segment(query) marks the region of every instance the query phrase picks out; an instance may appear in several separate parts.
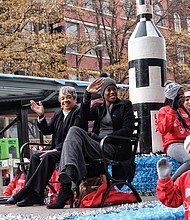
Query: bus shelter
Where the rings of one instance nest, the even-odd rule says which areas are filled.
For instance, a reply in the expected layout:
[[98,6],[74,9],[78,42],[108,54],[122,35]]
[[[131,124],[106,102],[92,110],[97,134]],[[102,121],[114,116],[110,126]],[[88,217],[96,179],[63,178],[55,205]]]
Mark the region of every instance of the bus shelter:
[[[59,90],[61,86],[72,86],[76,88],[77,94],[77,101],[79,104],[85,90],[89,83],[89,82],[73,80],[60,79],[43,77],[39,77],[20,75],[5,74],[1,73],[0,76],[0,118],[2,122],[0,124],[0,138],[5,137],[5,136],[11,138],[17,136],[19,140],[19,147],[26,142],[31,141],[30,138],[33,135],[35,140],[35,136],[39,137],[39,141],[43,141],[43,137],[36,128],[35,130],[32,129],[35,123],[30,123],[29,118],[32,118],[36,120],[37,116],[30,108],[30,100],[32,99],[36,101],[42,101],[44,106],[46,115],[49,115],[50,119],[55,110],[61,106],[58,100],[58,96]],[[118,88],[128,88],[128,85],[122,84],[118,84]],[[13,127],[11,135],[10,132],[6,134],[7,131]],[[93,97],[98,99],[98,96]],[[39,134],[34,134],[36,132]]]
[[[19,141],[20,146],[24,143],[29,141],[28,117],[30,116],[36,117],[33,112],[30,108],[30,100],[32,99],[36,101],[42,101],[46,113],[51,112],[60,107],[60,103],[58,101],[58,96],[59,90],[61,86],[72,86],[76,88],[78,96],[78,101],[80,104],[80,100],[85,89],[89,82],[67,80],[42,77],[37,77],[17,75],[7,74],[0,74],[0,118],[3,119],[0,128],[0,137],[4,137],[7,130],[16,125],[17,128],[16,131]],[[10,120],[6,120],[6,124],[4,120],[12,118]],[[10,134],[7,136],[10,137]]]

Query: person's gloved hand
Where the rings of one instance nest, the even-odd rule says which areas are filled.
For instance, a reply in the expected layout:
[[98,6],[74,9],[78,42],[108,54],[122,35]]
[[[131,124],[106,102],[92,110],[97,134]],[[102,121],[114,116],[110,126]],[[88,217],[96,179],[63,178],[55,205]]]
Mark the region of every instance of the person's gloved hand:
[[180,102],[179,104],[180,98],[180,97],[178,94],[174,99],[171,106],[173,110],[177,111],[177,109],[179,108]]
[[159,179],[165,179],[170,176],[171,171],[172,167],[172,163],[169,163],[167,159],[165,158],[160,159],[157,163],[157,171]]
[[101,139],[98,135],[93,132],[89,132],[91,133],[88,133],[88,136],[92,138],[94,140],[100,142],[101,140]]

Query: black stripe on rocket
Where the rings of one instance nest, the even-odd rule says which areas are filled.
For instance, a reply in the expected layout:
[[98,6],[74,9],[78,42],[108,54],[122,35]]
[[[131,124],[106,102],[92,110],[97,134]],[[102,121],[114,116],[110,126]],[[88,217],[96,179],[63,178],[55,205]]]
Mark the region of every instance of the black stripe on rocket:
[[152,19],[152,14],[148,13],[144,14],[141,14],[137,16],[137,22],[139,22],[141,18],[145,18],[147,22],[148,21],[151,21]]
[[136,88],[145,87],[150,86],[149,77],[149,66],[157,66],[161,68],[161,86],[164,87],[164,84],[166,80],[165,76],[166,68],[166,61],[162,59],[150,58],[144,58],[146,59],[141,59],[130,61],[129,62],[129,69],[134,68],[135,68],[136,80]]
[[[135,35],[135,38],[144,37],[144,36],[148,36],[146,25],[148,23],[145,21],[141,21],[139,25],[138,29]],[[158,37],[163,38],[161,34],[159,32],[155,27],[153,24],[152,27],[155,31],[156,32]]]

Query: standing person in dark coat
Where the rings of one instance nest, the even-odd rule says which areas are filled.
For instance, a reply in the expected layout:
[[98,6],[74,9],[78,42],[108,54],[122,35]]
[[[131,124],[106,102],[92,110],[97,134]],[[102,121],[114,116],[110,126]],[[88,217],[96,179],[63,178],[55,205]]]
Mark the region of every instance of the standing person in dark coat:
[[[100,140],[108,134],[125,136],[131,136],[133,132],[135,117],[133,112],[132,103],[128,100],[121,101],[117,97],[117,87],[115,81],[109,77],[96,79],[88,86],[84,95],[80,110],[82,115],[80,116],[94,122],[93,132],[90,137],[87,132],[76,126],[71,127],[63,145],[63,148],[60,163],[60,168],[59,179],[61,183],[61,189],[59,193],[58,198],[55,204],[48,205],[47,208],[52,209],[64,208],[67,201],[73,197],[73,193],[71,189],[71,181],[79,181],[87,175],[86,162],[101,157],[101,151],[99,145]],[[118,144],[109,144],[105,144],[105,156],[113,159],[118,150]],[[91,95],[100,92],[104,100],[103,103],[95,103],[90,109]],[[122,161],[123,154],[131,157],[131,150],[127,149],[126,145],[122,146],[123,142],[119,144],[119,146],[122,152],[119,156]]]
[[62,148],[65,138],[71,126],[80,126],[83,128],[87,128],[87,124],[84,120],[82,121],[79,114],[79,107],[76,105],[77,101],[77,96],[75,88],[69,86],[65,86],[60,89],[59,94],[59,99],[61,106],[61,110],[55,113],[55,114],[48,124],[44,115],[44,108],[41,102],[39,102],[39,106],[34,100],[31,100],[31,109],[38,114],[38,126],[44,135],[48,135],[52,134],[52,144],[50,149],[39,153],[33,154],[31,158],[28,173],[26,179],[26,183],[23,189],[8,200],[8,204],[16,204],[21,207],[26,206],[31,206],[34,204],[43,204],[44,198],[44,190],[48,183],[55,169],[56,165],[60,160]]

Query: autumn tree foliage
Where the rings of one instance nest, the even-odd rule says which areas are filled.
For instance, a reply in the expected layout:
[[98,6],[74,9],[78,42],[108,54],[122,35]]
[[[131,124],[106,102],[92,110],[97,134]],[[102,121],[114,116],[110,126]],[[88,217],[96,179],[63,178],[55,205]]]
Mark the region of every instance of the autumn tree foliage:
[[[190,42],[190,0],[174,0],[168,2],[167,7],[163,11],[162,16],[160,16],[160,19],[156,25],[158,25],[159,21],[163,20],[168,22],[166,30],[161,29],[163,33],[166,43],[167,66],[168,78],[169,78],[179,83],[183,84],[185,88],[190,88],[189,83],[190,85],[190,76],[189,72],[190,68],[190,52],[189,48]],[[162,4],[164,0],[160,0],[160,4]]]
[[[85,2],[91,10],[85,12],[77,11],[76,18],[81,21],[84,26],[85,30],[86,42],[87,47],[93,47],[93,45],[102,44],[105,48],[102,50],[96,51],[99,64],[100,71],[104,71],[109,72],[111,77],[115,78],[116,81],[120,83],[124,82],[128,77],[128,58],[127,53],[128,43],[128,39],[136,23],[136,19],[135,10],[136,6],[135,4],[135,0],[129,1],[122,1],[118,0],[104,1],[100,0],[94,1],[87,0]],[[89,28],[87,21],[97,24],[95,30],[92,34],[92,29]],[[102,62],[102,57],[107,58],[108,62],[105,66]],[[83,1],[78,1],[74,3],[79,6],[83,6]]]
[[168,71],[172,73],[173,73],[174,79],[177,82],[182,84],[186,84],[190,83],[190,75],[189,71],[190,65],[190,35],[185,31],[183,31],[179,33],[175,33],[175,35],[172,30],[171,32],[166,35],[165,37],[167,45],[167,61]]
[[[121,81],[125,79],[127,75],[127,40],[129,36],[131,27],[136,23],[134,17],[135,5],[131,2],[124,4],[117,0],[113,0],[109,6],[105,2],[100,0],[94,1],[90,1],[92,5],[93,11],[80,9],[84,6],[82,1],[75,0],[69,2],[70,6],[65,1],[57,0],[48,1],[42,0],[9,0],[5,1],[1,0],[0,13],[0,36],[1,40],[0,47],[0,59],[2,72],[9,73],[13,73],[17,70],[22,70],[26,71],[28,75],[33,75],[68,78],[68,69],[69,65],[66,61],[64,54],[65,47],[71,45],[77,48],[76,52],[82,54],[89,48],[93,49],[98,44],[103,44],[105,53],[109,60],[109,65],[103,66],[102,59],[103,54],[101,50],[95,50],[99,64],[100,71],[109,71],[116,79]],[[88,28],[76,39],[74,36],[66,36],[65,31],[56,31],[55,25],[63,22],[65,17],[78,18],[85,27],[85,22],[90,20],[96,24],[96,34],[89,33]],[[123,15],[124,19],[118,19]],[[88,4],[87,0],[84,4]]]
[[5,73],[13,73],[18,70],[23,70],[29,75],[56,77],[58,78],[63,77],[67,77],[66,70],[66,60],[64,54],[64,48],[67,43],[67,39],[64,32],[58,30],[57,32],[53,25],[58,23],[64,19],[63,14],[63,2],[54,0],[53,1],[35,0],[0,0],[0,57],[1,71]]
[[[96,0],[98,1],[89,1],[87,0],[86,3],[91,3],[90,7],[94,9],[93,14],[96,24],[96,35],[92,35],[89,31],[89,34],[87,25],[86,30],[88,38],[87,44],[95,44],[100,43],[104,45],[104,52],[106,51],[110,64],[102,66],[103,71],[111,72],[111,76],[115,78],[117,82],[124,82],[128,77],[128,55],[127,57],[128,40],[137,22],[136,19],[136,1],[124,1],[111,0],[110,3],[109,8],[106,8],[106,1]],[[167,77],[183,84],[189,82],[189,67],[190,62],[189,49],[189,34],[187,31],[187,19],[190,15],[189,7],[190,3],[188,0],[174,0],[170,1],[162,0],[155,0],[153,3],[153,21],[162,33],[166,41],[167,69]],[[83,14],[77,13],[78,19],[82,21],[82,22],[85,27],[86,18],[89,19],[90,15],[92,15],[92,11],[86,12],[86,16]],[[175,11],[180,14],[181,30],[176,32],[175,25],[176,19],[174,15]],[[100,61],[102,60],[102,51],[100,51],[98,56]],[[77,1],[78,6],[82,5],[81,1]],[[163,6],[158,9],[157,5]]]
[[[18,70],[24,70],[28,75],[53,77],[60,78],[68,78],[68,74],[72,71],[76,75],[78,70],[83,75],[89,74],[88,67],[81,69],[79,65],[73,67],[66,58],[65,53],[67,48],[71,47],[75,49],[76,54],[79,54],[79,58],[85,56],[89,50],[95,51],[99,66],[99,71],[107,71],[119,83],[125,82],[128,77],[128,40],[136,25],[136,0],[128,0],[124,1],[116,0],[38,0],[0,0],[0,67],[2,72],[7,73],[13,73]],[[184,84],[189,82],[189,77],[190,57],[189,53],[190,37],[187,25],[187,19],[190,15],[189,7],[190,3],[188,0],[174,0],[170,1],[162,0],[153,0],[154,13],[153,15],[155,23],[162,33],[166,41],[167,64],[168,76],[180,83]],[[66,26],[64,22],[70,19],[74,19],[78,21],[83,28],[78,36],[74,33],[66,36]],[[175,30],[175,21],[174,13],[178,13],[180,17],[181,27],[180,31]],[[162,12],[156,9],[156,5],[164,5]],[[103,45],[103,49],[97,50],[96,45]],[[95,31],[87,25],[90,24],[95,27]],[[161,21],[164,21],[165,25],[159,26]],[[107,62],[103,63],[106,57]],[[73,68],[78,68],[77,72]]]

